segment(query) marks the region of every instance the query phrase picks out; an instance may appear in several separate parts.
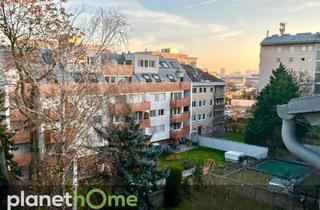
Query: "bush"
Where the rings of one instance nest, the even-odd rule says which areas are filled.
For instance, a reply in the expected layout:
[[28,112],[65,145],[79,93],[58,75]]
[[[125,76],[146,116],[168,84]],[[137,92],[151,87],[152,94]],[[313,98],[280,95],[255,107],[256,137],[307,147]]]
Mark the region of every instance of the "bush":
[[176,168],[172,168],[170,172],[170,174],[168,178],[167,176],[166,183],[164,193],[164,202],[165,206],[172,207],[178,206],[181,201],[182,181],[182,172],[181,170]]

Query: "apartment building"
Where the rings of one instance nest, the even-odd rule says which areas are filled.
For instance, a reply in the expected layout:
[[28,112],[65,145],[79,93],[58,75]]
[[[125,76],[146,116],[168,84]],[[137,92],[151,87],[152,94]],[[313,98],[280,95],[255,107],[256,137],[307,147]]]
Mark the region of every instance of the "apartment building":
[[193,57],[186,54],[181,53],[175,48],[165,48],[158,51],[151,51],[139,52],[142,54],[147,54],[159,56],[161,57],[170,59],[174,59],[178,61],[182,64],[187,64],[195,66],[197,65],[197,57]]
[[316,94],[320,94],[320,33],[299,33],[295,35],[286,34],[280,35],[275,35],[269,36],[262,40],[261,44],[260,59],[260,68],[259,91],[269,83],[269,79],[272,73],[272,70],[277,68],[281,62],[283,64],[290,70],[296,72],[298,76],[311,78],[314,82],[312,91]]
[[212,75],[198,68],[196,68],[190,65],[183,65],[184,69],[185,69],[188,76],[192,82],[191,112],[192,130],[191,132],[195,134],[213,136],[223,131],[224,129],[225,116],[224,115],[225,108],[224,93],[224,89],[226,84],[223,80],[219,79]]

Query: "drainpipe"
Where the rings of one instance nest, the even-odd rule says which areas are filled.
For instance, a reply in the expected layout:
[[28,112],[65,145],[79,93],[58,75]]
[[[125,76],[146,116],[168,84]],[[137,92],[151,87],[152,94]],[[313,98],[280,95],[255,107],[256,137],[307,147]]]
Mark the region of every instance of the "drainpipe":
[[304,98],[294,99],[289,102],[289,104],[276,107],[279,117],[283,119],[282,130],[282,138],[285,145],[289,151],[301,159],[309,163],[316,168],[320,170],[320,154],[306,147],[300,143],[296,135],[296,115],[303,115],[308,121],[311,125],[319,125],[320,117],[320,97],[306,97]]

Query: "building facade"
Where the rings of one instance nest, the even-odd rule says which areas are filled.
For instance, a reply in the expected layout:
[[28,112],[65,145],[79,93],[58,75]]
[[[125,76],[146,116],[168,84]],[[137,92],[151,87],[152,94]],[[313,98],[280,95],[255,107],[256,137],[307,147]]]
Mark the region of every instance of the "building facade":
[[269,82],[270,77],[273,69],[279,67],[280,63],[284,64],[289,70],[295,72],[297,76],[304,78],[310,78],[310,80],[314,81],[311,92],[313,92],[316,94],[320,94],[320,33],[302,33],[294,35],[287,34],[279,35],[274,35],[267,37],[261,42],[260,61],[260,69],[259,90],[263,89]]
[[212,75],[198,68],[196,68],[190,65],[183,65],[184,69],[185,69],[188,76],[192,82],[191,114],[192,127],[191,132],[194,134],[201,135],[214,136],[220,133],[224,130],[225,115],[224,114],[225,108],[224,89],[226,84],[223,80],[219,79]]

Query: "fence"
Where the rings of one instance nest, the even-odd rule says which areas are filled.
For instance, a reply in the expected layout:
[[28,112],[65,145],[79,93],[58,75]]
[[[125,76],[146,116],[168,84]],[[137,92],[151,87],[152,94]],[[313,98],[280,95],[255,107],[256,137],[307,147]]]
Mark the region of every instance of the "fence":
[[195,135],[191,135],[191,139],[192,141],[197,143],[201,146],[207,147],[219,150],[226,151],[236,151],[244,153],[246,156],[253,157],[257,159],[263,159],[268,157],[268,148],[264,147],[247,144],[244,143],[221,139],[202,136]]

